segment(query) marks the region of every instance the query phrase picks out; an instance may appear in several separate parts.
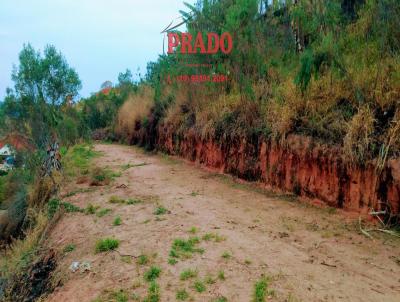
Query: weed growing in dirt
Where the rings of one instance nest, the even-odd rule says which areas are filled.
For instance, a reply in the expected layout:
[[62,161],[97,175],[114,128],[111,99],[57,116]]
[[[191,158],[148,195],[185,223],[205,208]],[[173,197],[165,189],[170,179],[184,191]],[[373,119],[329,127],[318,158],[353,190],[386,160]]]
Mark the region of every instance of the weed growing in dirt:
[[102,295],[94,300],[91,301],[93,302],[106,302],[110,301],[117,302],[128,302],[129,300],[128,294],[125,290],[121,289],[120,290],[116,290],[110,291],[108,290],[104,291]]
[[225,275],[224,271],[221,270],[219,271],[217,276],[219,280],[225,280]]
[[144,279],[149,282],[153,281],[158,278],[161,272],[161,268],[154,266],[152,266],[144,275]]
[[117,248],[118,248],[120,241],[116,239],[110,238],[105,238],[97,241],[95,247],[95,252],[97,253],[109,251],[114,250]]
[[207,233],[203,235],[202,238],[204,241],[208,241],[221,242],[226,240],[226,237],[220,235],[216,233]]
[[99,186],[108,185],[111,181],[113,178],[113,174],[110,170],[98,167],[96,167],[92,169],[91,174],[91,180],[90,185],[95,186]]
[[109,199],[109,203],[116,204],[124,204],[126,201],[123,199],[119,197],[115,196],[111,196]]
[[160,299],[160,288],[158,284],[154,281],[152,281],[149,286],[148,290],[148,294],[146,298],[142,301],[145,302],[158,302]]
[[200,193],[197,191],[192,191],[190,195],[194,197],[199,195]]
[[48,217],[51,218],[53,217],[58,210],[62,207],[64,208],[66,212],[70,213],[71,212],[83,212],[84,210],[68,202],[63,202],[58,199],[52,199],[48,202],[47,207]]
[[244,261],[245,265],[250,265],[252,263],[251,260],[247,259]]
[[158,206],[153,213],[155,214],[153,215],[163,215],[167,213],[168,213],[168,210],[164,207],[162,206]]
[[226,260],[231,258],[231,254],[229,252],[225,251],[222,255],[221,257],[225,259],[226,259]]
[[195,247],[200,241],[198,237],[191,237],[187,240],[183,239],[175,239],[173,243],[172,247],[170,251],[169,256],[173,258],[189,258],[191,257],[193,253],[200,253],[200,254],[204,252],[204,249]]
[[187,280],[191,278],[197,277],[198,273],[198,271],[194,269],[186,269],[182,271],[180,275],[180,280]]
[[119,216],[115,217],[115,218],[113,222],[113,225],[116,226],[117,226],[121,225],[122,221],[120,216]]
[[205,285],[202,281],[198,280],[196,280],[194,284],[194,287],[197,292],[201,293],[205,291],[206,290],[206,286]]
[[168,264],[173,265],[175,265],[178,261],[177,260],[173,258],[169,258],[168,260]]
[[254,290],[252,302],[263,302],[265,301],[267,296],[273,294],[273,291],[269,290],[268,287],[270,280],[267,278],[264,277],[257,281],[254,286]]
[[112,211],[113,210],[106,208],[102,208],[104,209],[99,209],[101,210],[97,211],[96,216],[98,217],[102,217],[106,215]]
[[84,210],[84,213],[88,215],[91,214],[95,214],[97,209],[99,208],[99,206],[95,206],[92,204],[90,202]]
[[192,234],[196,234],[198,231],[199,230],[195,227],[191,227],[188,232]]
[[64,247],[63,252],[65,253],[69,253],[75,250],[76,247],[75,244],[68,244]]
[[135,198],[133,199],[134,198],[129,198],[126,202],[127,205],[133,205],[141,203],[142,203],[144,202],[140,199]]
[[215,284],[216,280],[210,275],[209,274],[205,276],[204,282],[207,284]]
[[183,290],[178,290],[176,294],[176,299],[180,301],[184,301],[188,299],[189,297],[189,295],[185,289],[181,289]]
[[148,263],[149,261],[149,259],[147,255],[141,254],[143,255],[139,255],[137,259],[137,263],[140,265],[144,265]]

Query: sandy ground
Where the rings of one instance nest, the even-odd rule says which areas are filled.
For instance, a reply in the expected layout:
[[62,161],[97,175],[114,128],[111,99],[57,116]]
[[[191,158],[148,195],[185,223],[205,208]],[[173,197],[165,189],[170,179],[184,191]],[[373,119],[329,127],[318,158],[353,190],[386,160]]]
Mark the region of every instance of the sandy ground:
[[[162,155],[149,155],[134,147],[104,144],[99,144],[94,147],[104,155],[95,159],[95,165],[123,172],[109,186],[92,187],[91,191],[79,193],[63,199],[83,208],[90,203],[113,211],[102,217],[77,213],[69,213],[64,215],[51,233],[49,244],[61,252],[67,244],[76,244],[75,250],[62,256],[59,262],[58,273],[63,283],[48,297],[46,301],[91,301],[107,290],[124,289],[131,296],[139,296],[141,301],[146,296],[148,285],[143,276],[150,266],[158,266],[163,270],[157,281],[160,286],[160,301],[176,301],[176,292],[185,288],[189,295],[189,301],[213,301],[218,297],[226,297],[228,301],[252,301],[255,283],[264,276],[270,279],[268,301],[400,301],[400,241],[382,235],[372,240],[358,233],[358,223],[339,211],[311,206],[294,199],[261,191],[252,185],[235,182],[231,177],[217,174],[180,160]],[[168,263],[169,255],[173,241],[178,238],[202,237],[207,233],[219,234],[219,240],[202,241],[197,245],[205,250],[203,254],[195,253],[189,259],[179,259],[175,266]],[[95,254],[95,242],[103,237],[115,237],[121,241],[117,251]],[[91,270],[84,272],[72,272],[68,269],[72,261],[87,261],[91,263]],[[212,284],[206,284],[205,292],[199,293],[193,288],[194,280],[203,280],[210,275],[216,281]],[[109,203],[110,196],[139,199],[144,202],[132,205]],[[187,268],[197,269],[198,277],[187,280],[180,280],[180,273]],[[126,253],[136,257],[142,254],[147,255],[151,261],[144,265],[139,265],[134,257],[120,257]],[[64,193],[81,188],[88,188],[87,184],[78,185],[71,181],[64,189]],[[163,215],[155,215],[154,211],[160,204],[170,211]],[[113,226],[113,220],[119,215],[123,223],[119,226]],[[123,170],[121,165],[146,163]],[[216,277],[220,271],[224,271],[225,279],[221,280]],[[189,230],[194,227],[198,230],[194,235]],[[127,188],[116,188],[123,183]]]

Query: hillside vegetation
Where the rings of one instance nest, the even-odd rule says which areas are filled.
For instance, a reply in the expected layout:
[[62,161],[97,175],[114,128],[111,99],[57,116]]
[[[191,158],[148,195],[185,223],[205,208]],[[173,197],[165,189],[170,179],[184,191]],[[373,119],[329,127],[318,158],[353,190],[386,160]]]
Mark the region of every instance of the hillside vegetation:
[[[141,104],[134,107],[132,98],[128,99],[130,115],[123,108],[117,118],[117,134],[129,141],[134,131],[151,126],[148,121],[169,126],[178,137],[190,129],[202,138],[229,141],[242,137],[262,137],[283,142],[289,133],[296,133],[311,136],[323,143],[341,145],[347,158],[354,162],[362,163],[366,160],[376,157],[396,156],[400,150],[400,116],[399,107],[400,85],[400,3],[394,0],[374,1],[349,1],[345,0],[311,1],[274,1],[269,6],[263,1],[252,0],[240,1],[197,1],[194,6],[187,4],[188,12],[180,12],[187,23],[188,31],[194,35],[201,31],[206,45],[206,32],[230,32],[233,37],[233,51],[229,54],[218,53],[213,55],[198,54],[194,55],[181,54],[178,49],[174,55],[161,55],[157,61],[148,64],[148,71],[145,83],[153,88],[155,94],[147,93],[136,101]],[[229,81],[222,83],[186,83],[175,81],[169,83],[164,79],[184,74],[228,74]],[[211,64],[212,67],[186,67],[182,60],[195,64]],[[147,109],[150,103],[154,103],[153,110]],[[128,129],[120,125],[136,125]]]

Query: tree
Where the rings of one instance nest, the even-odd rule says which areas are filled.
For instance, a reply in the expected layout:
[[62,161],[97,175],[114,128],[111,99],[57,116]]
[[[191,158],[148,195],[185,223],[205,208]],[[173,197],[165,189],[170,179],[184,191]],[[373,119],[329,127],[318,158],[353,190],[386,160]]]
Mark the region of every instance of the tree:
[[27,97],[36,102],[43,101],[52,105],[59,105],[63,103],[68,96],[76,97],[81,86],[81,82],[78,75],[74,69],[69,66],[66,60],[61,53],[57,51],[55,47],[51,45],[46,46],[44,52],[44,57],[29,44],[22,47],[23,48],[19,55],[19,67],[14,66],[12,74],[12,79],[15,84],[15,92],[18,97]]
[[19,65],[13,67],[12,78],[14,82],[14,90],[7,88],[7,95],[4,102],[3,109],[7,127],[9,131],[18,131],[30,136],[39,148],[44,147],[52,137],[56,136],[64,117],[61,108],[66,102],[77,95],[78,91],[81,87],[81,82],[75,70],[69,66],[66,60],[61,53],[57,51],[55,47],[50,45],[46,46],[43,55],[29,44],[23,46],[23,48],[19,55]]
[[120,86],[131,85],[133,84],[133,77],[131,71],[128,69],[125,70],[127,71],[119,73],[118,77],[118,81]]

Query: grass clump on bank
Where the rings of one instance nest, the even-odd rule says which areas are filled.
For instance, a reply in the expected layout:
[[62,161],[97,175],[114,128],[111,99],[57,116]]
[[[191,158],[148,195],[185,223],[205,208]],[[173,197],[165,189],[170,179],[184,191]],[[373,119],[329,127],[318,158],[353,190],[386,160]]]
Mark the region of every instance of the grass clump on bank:
[[95,251],[96,255],[98,253],[110,251],[117,249],[119,247],[120,241],[116,239],[112,238],[105,238],[97,241],[95,247]]

